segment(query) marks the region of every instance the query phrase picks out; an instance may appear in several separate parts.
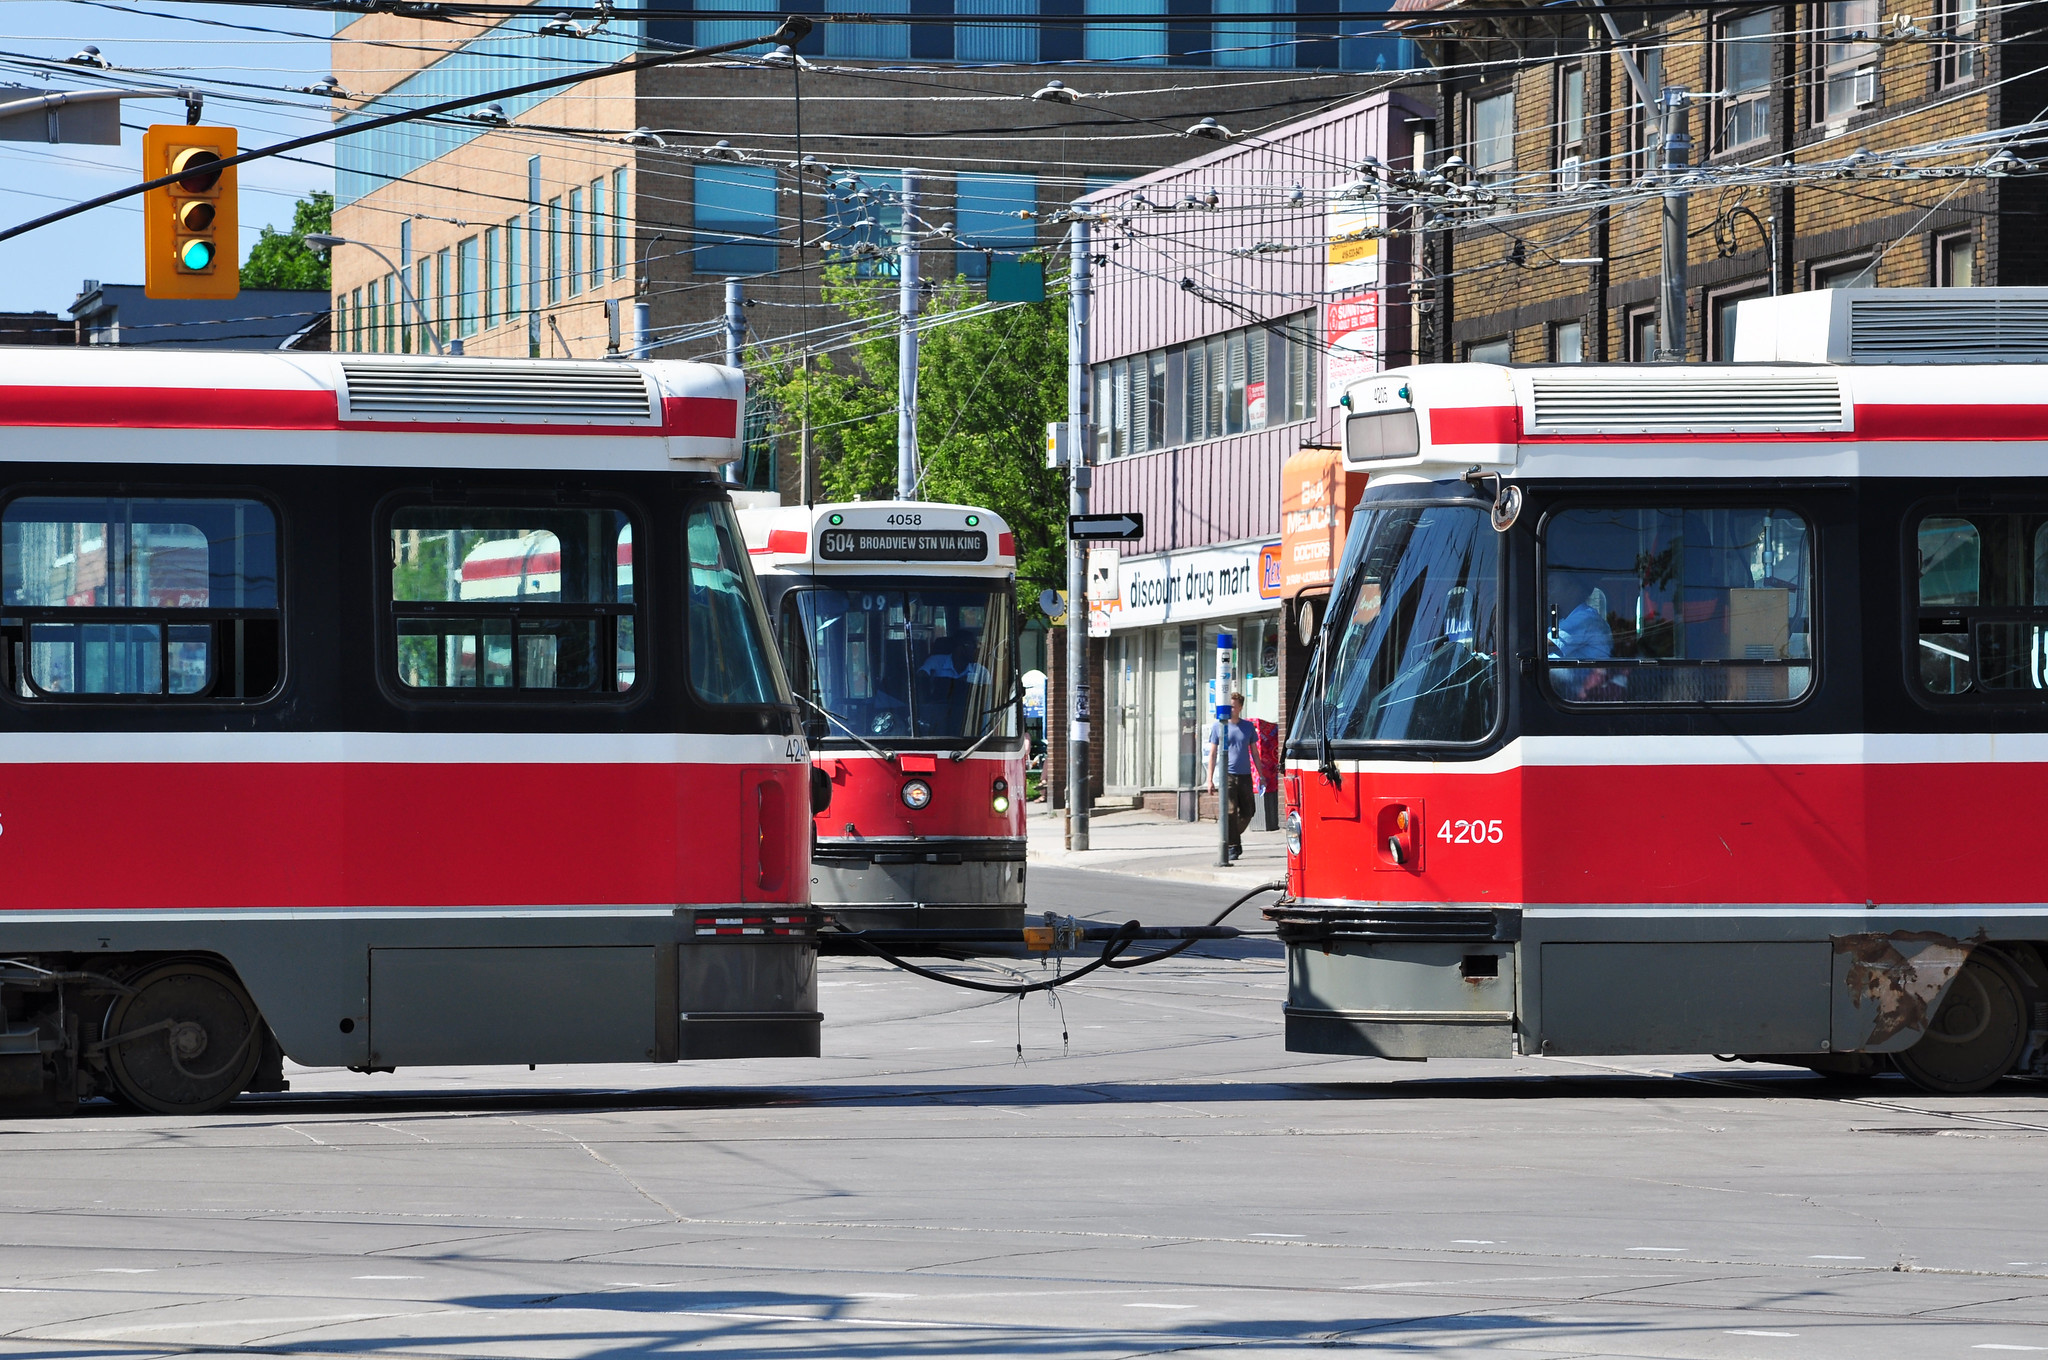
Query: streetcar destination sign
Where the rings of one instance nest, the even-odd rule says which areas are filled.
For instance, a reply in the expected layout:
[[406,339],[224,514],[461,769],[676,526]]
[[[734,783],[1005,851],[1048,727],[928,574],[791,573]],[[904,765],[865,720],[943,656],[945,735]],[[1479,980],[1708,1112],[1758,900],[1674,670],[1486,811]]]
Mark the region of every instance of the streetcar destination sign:
[[1069,515],[1068,530],[1070,537],[1085,540],[1134,540],[1143,537],[1143,517],[1141,513],[1128,512],[1113,514]]
[[988,534],[979,530],[833,528],[821,531],[819,538],[819,557],[829,561],[982,562],[988,555]]

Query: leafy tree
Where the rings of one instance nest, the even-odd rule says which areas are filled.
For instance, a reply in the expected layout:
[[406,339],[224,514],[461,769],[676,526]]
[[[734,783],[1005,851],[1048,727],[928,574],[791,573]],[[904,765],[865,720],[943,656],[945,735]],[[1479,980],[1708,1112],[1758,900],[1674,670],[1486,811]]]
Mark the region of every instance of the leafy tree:
[[318,190],[295,204],[291,230],[284,234],[265,224],[240,273],[241,287],[255,289],[329,289],[330,272],[327,252],[314,250],[304,244],[304,237],[311,233],[325,233],[331,230],[333,194]]
[[[924,329],[920,348],[918,437],[921,499],[986,506],[1004,518],[1016,533],[1020,605],[1031,614],[1042,589],[1065,587],[1066,476],[1044,463],[1045,424],[1065,418],[1067,396],[1065,296],[1049,294],[1047,301],[967,316]],[[855,323],[856,338],[848,351],[814,357],[807,382],[792,349],[773,349],[756,368],[756,383],[778,412],[777,429],[785,448],[793,444],[808,408],[822,492],[830,500],[893,498],[896,484],[897,284],[893,279],[860,277],[851,266],[826,270],[822,293],[825,304]],[[935,317],[986,305],[980,290],[959,279],[927,288],[924,315]]]

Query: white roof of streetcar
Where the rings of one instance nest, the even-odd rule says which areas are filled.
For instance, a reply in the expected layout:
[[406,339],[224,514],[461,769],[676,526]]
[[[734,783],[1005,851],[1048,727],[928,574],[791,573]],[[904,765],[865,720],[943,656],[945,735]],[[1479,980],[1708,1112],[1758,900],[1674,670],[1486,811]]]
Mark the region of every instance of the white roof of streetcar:
[[[1345,444],[1347,466],[1371,474],[1375,485],[1439,479],[1473,468],[1530,478],[1843,478],[1885,476],[2038,477],[2048,472],[2048,289],[1834,289],[1739,303],[1734,364],[1423,365],[1375,374],[1348,387]],[[1414,411],[1420,452],[1388,452],[1388,426],[1375,418]]]
[[[982,507],[908,500],[891,500],[752,507],[741,506],[740,522],[756,572],[894,574],[900,572],[937,575],[1013,575],[1016,558],[1013,530],[1001,516]],[[980,557],[963,557],[960,535],[984,535]]]
[[0,462],[49,462],[422,467],[557,470],[683,470],[709,473],[740,456],[744,381],[739,371],[712,365],[671,361],[535,360],[284,352],[142,351],[110,347],[0,347]]

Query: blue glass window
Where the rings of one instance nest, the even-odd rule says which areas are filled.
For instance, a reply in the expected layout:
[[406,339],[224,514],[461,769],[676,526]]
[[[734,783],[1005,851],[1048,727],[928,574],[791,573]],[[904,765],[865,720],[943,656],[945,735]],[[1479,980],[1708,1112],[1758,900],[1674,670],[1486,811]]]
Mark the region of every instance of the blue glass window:
[[[477,95],[558,72],[580,69],[629,54],[639,46],[642,29],[640,21],[618,18],[598,37],[539,36],[537,30],[550,19],[546,15],[510,18],[344,116],[343,125],[466,95]],[[336,202],[342,207],[464,145],[488,129],[488,124],[434,120],[394,125],[336,142]],[[500,99],[508,117],[516,117],[554,94],[546,91]],[[764,30],[751,22],[731,36],[744,37]],[[732,0],[731,8],[751,8],[750,0]]]
[[702,274],[737,275],[769,273],[777,267],[776,173],[774,167],[741,165],[699,165],[694,171],[695,272]]
[[834,178],[827,187],[827,248],[836,260],[854,262],[863,276],[894,277],[897,271],[896,252],[902,224],[901,177],[896,172],[848,171]]
[[764,20],[716,20],[698,19],[694,21],[694,40],[696,45],[711,46],[762,36],[774,29],[781,7],[775,0],[719,0],[715,8],[734,11],[762,11]]
[[[1212,26],[1212,65],[1228,67],[1285,67],[1295,64],[1292,50],[1293,24],[1268,19],[1258,21],[1218,22]],[[1289,12],[1294,6],[1287,0],[1213,0],[1213,12],[1219,15],[1265,15]]]
[[1376,17],[1387,10],[1383,0],[1340,0],[1340,6],[1347,16],[1355,13],[1361,16],[1358,20],[1348,17],[1341,21],[1340,64],[1345,70],[1384,70],[1407,69],[1418,64],[1413,42],[1388,31]]
[[[1167,29],[1164,23],[1133,22],[1127,25],[1089,24],[1084,31],[1084,58],[1091,61],[1112,61],[1128,65],[1165,64],[1168,52]],[[1086,0],[1086,14],[1166,14],[1166,0]]]
[[[1038,25],[1021,23],[976,24],[971,22],[960,22],[955,25],[954,49],[956,59],[965,62],[1035,62],[1040,59]],[[1036,12],[1036,0],[955,0],[954,13],[960,16],[983,15],[1028,15]]]
[[[825,25],[826,55],[834,57],[893,60],[907,60],[910,55],[910,25],[896,23],[878,24],[848,23]],[[910,14],[910,0],[828,0],[828,12],[863,14]]]
[[961,175],[956,178],[955,231],[962,245],[956,254],[957,273],[972,279],[986,278],[989,249],[1012,255],[1031,248],[1036,242],[1036,219],[1019,217],[1019,212],[1036,212],[1037,188],[1035,177],[1018,175]]

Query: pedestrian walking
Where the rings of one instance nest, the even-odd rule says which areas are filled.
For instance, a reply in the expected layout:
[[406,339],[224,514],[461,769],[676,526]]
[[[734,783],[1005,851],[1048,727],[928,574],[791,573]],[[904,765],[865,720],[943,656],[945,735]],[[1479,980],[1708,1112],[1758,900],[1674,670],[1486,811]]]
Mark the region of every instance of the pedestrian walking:
[[1239,691],[1230,694],[1230,717],[1213,723],[1207,739],[1208,787],[1218,790],[1218,750],[1222,749],[1224,776],[1220,812],[1228,821],[1227,858],[1234,862],[1242,853],[1241,835],[1253,817],[1256,804],[1252,764],[1256,733],[1254,725],[1242,718],[1244,696]]

